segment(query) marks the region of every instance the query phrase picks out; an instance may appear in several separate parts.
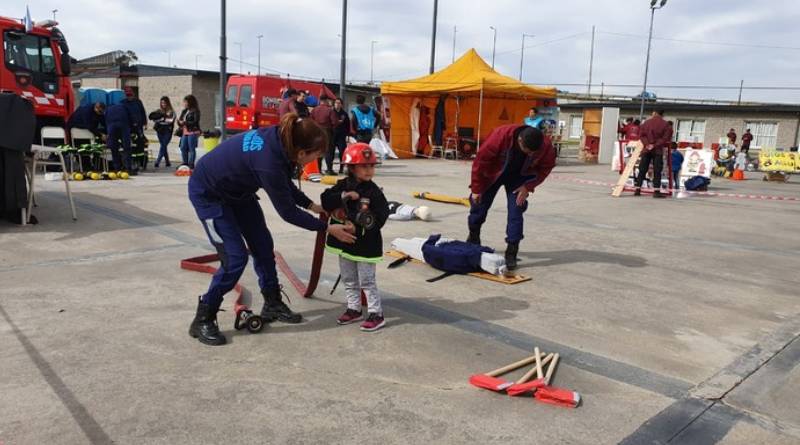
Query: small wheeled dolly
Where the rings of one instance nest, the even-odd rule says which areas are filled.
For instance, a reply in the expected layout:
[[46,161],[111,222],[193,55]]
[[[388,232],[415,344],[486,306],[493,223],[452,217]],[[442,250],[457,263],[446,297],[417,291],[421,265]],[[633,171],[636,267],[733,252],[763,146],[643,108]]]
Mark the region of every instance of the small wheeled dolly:
[[264,328],[264,322],[260,315],[254,314],[247,306],[236,304],[235,307],[235,318],[234,327],[237,331],[246,328],[251,333],[258,333]]

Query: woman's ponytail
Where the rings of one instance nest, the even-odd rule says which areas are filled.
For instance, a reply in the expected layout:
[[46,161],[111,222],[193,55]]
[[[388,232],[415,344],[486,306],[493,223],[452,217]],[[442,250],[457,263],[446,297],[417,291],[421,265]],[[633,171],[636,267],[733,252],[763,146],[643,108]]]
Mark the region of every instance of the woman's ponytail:
[[302,150],[317,152],[323,152],[328,149],[329,139],[326,131],[315,122],[308,118],[301,118],[295,113],[288,113],[281,117],[279,128],[279,133],[281,141],[285,148],[290,161],[296,162],[298,153]]

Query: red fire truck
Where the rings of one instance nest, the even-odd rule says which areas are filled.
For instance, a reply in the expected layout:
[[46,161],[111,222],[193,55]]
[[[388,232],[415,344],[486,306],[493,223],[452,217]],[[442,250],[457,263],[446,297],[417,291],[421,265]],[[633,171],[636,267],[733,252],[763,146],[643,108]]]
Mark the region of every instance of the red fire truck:
[[322,83],[302,81],[274,76],[234,75],[228,78],[226,100],[226,129],[231,133],[246,131],[255,128],[277,124],[279,120],[278,109],[283,91],[287,88],[307,91],[318,99],[323,93],[335,100],[335,95]]
[[49,20],[35,23],[28,32],[19,19],[0,17],[0,37],[2,41],[0,48],[0,92],[17,94],[29,100],[33,104],[37,120],[37,130],[43,126],[59,126],[64,127],[66,120],[74,108],[75,100],[69,76],[71,71],[68,45],[56,22]]

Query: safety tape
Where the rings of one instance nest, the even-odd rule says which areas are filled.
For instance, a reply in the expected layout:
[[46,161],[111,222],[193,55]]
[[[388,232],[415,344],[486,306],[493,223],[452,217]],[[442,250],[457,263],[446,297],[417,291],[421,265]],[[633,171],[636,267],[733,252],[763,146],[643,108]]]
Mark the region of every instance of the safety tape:
[[[685,196],[702,196],[726,198],[755,200],[778,201],[800,202],[800,197],[772,195],[741,194],[700,191],[694,191],[680,190],[678,193],[680,197]],[[617,184],[605,182],[575,178],[559,175],[550,175],[550,178],[562,181],[571,182],[590,185],[605,186],[613,188]],[[651,193],[656,190],[652,188],[641,188],[642,192],[647,193]],[[633,186],[625,185],[625,191],[634,191]],[[676,190],[672,189],[667,192],[675,192]]]

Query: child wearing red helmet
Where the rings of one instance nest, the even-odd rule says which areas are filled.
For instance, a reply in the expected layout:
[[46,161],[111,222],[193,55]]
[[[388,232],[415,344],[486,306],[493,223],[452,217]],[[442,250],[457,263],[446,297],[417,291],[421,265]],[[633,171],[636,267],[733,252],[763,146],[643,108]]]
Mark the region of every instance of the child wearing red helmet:
[[356,143],[347,147],[344,153],[342,163],[348,167],[348,175],[321,194],[321,205],[331,216],[330,224],[353,224],[355,228],[356,243],[346,244],[329,235],[325,249],[339,256],[341,280],[344,284],[347,300],[347,310],[336,320],[339,325],[349,324],[363,319],[363,311],[361,305],[361,290],[366,295],[368,314],[367,318],[361,325],[361,330],[369,332],[378,330],[384,326],[385,322],[376,281],[376,264],[382,260],[383,248],[381,230],[389,215],[388,203],[380,188],[372,180],[378,158],[368,144]]

